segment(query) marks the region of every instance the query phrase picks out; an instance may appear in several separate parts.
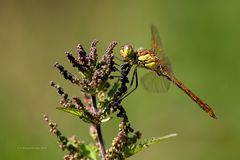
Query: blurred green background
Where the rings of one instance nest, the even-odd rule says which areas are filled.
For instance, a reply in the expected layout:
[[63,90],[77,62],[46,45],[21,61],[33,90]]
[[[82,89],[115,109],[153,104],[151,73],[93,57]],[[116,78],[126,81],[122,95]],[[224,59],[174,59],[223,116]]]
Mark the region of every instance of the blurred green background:
[[[67,68],[71,70],[63,52],[68,51],[75,53],[77,44],[81,43],[88,49],[91,41],[95,38],[99,40],[98,48],[99,54],[103,53],[110,42],[115,40],[119,43],[115,50],[117,55],[120,46],[128,42],[135,46],[148,48],[150,43],[150,23],[155,24],[158,28],[168,56],[171,60],[174,74],[190,88],[213,107],[218,117],[218,120],[211,119],[192,101],[181,91],[173,85],[166,94],[157,94],[149,93],[140,86],[137,90],[123,102],[133,127],[143,133],[143,138],[165,135],[169,133],[178,133],[178,136],[155,145],[131,158],[133,160],[156,159],[179,160],[211,160],[240,159],[240,127],[239,123],[240,117],[239,96],[240,66],[239,62],[240,54],[239,50],[240,34],[240,1],[234,0],[204,0],[200,1],[184,0],[180,1],[176,0],[120,1],[112,1],[108,0],[98,1],[91,0],[87,1],[80,0],[64,1],[42,1],[38,0],[6,1],[0,0],[0,47],[1,51],[0,64],[0,104],[1,108],[0,121],[1,132],[0,141],[1,147],[0,151],[1,159],[5,160],[16,159],[62,159],[64,153],[60,151],[56,143],[56,137],[50,134],[48,126],[42,119],[42,115],[46,113],[54,121],[58,123],[59,127],[66,136],[77,135],[82,140],[89,141],[88,126],[69,114],[61,112],[55,109],[59,104],[59,97],[54,89],[49,86],[49,81],[53,80],[61,85],[72,95],[79,95],[79,89],[65,81],[51,65],[56,61],[61,63]],[[104,138],[108,146],[117,131],[116,123],[110,122],[104,125]],[[44,147],[41,149],[21,149],[21,147]],[[141,69],[140,75],[144,74]]]

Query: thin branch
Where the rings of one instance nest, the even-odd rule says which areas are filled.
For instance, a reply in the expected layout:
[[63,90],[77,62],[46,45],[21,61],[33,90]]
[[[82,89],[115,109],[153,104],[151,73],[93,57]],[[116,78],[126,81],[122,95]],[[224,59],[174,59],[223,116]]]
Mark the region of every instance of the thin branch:
[[[95,125],[98,138],[98,142],[100,147],[102,158],[102,160],[105,160],[106,152],[105,146],[103,140],[102,131],[101,133],[101,128],[100,124],[96,124],[98,125]],[[96,100],[96,96],[94,95],[92,95],[92,101],[93,109],[94,113],[97,113],[98,111]]]

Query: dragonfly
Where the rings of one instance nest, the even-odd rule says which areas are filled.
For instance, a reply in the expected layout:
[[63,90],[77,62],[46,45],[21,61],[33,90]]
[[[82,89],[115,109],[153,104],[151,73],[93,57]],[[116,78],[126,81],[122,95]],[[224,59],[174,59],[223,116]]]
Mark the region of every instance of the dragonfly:
[[[172,71],[170,62],[165,53],[157,28],[153,25],[151,25],[151,50],[141,48],[134,50],[132,44],[127,44],[121,47],[120,53],[123,61],[132,65],[136,66],[134,70],[133,74],[136,79],[136,87],[132,91],[136,89],[138,85],[137,68],[144,68],[150,71],[142,77],[142,83],[144,88],[150,91],[156,92],[167,91],[170,86],[170,81],[174,84],[184,92],[194,101],[211,117],[216,119],[217,118],[212,108],[195,94],[189,89],[179,80],[175,76]],[[133,78],[131,84],[133,83]]]

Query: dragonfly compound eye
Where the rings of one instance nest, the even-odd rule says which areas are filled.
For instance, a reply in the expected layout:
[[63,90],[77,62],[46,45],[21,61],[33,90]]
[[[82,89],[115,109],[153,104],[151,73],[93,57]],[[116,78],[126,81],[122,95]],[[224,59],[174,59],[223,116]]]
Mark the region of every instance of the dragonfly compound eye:
[[130,60],[133,56],[134,55],[134,51],[132,46],[133,45],[127,44],[123,46],[120,51],[121,56],[126,60]]

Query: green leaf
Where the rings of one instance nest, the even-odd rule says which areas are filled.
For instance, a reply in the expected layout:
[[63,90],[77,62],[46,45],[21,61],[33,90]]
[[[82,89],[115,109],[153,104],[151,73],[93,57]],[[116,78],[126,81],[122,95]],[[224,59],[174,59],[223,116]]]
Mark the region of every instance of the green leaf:
[[75,108],[69,107],[65,108],[61,107],[57,107],[56,109],[69,113],[78,117],[82,119],[84,122],[89,123],[93,123],[93,121],[81,112]]
[[75,147],[75,148],[79,148],[79,151],[81,155],[83,155],[91,160],[99,160],[101,159],[97,156],[98,154],[98,149],[96,147],[86,143],[81,143],[77,145],[78,144],[74,143],[74,141],[70,138],[68,143]]
[[101,120],[102,124],[103,123],[107,122],[112,119],[112,117],[108,117],[106,118]]
[[82,144],[84,143],[80,144],[80,152],[85,156],[91,159],[92,160],[100,160],[97,155],[98,155],[97,149],[94,147],[87,144]]
[[119,79],[117,82],[115,82],[111,89],[110,89],[108,93],[108,97],[112,98],[113,96],[117,91],[120,85],[119,83]]
[[71,107],[65,108],[61,107],[57,107],[56,109],[69,113],[79,117],[80,116],[82,116],[82,113],[80,112],[75,108],[69,108]]
[[118,89],[120,85],[119,82],[119,80],[117,80],[113,85],[110,90],[109,90],[107,94],[107,98],[103,101],[100,102],[100,107],[101,105],[100,109],[101,108],[105,111],[103,112],[108,112],[110,110],[110,106],[109,105],[112,101],[113,96],[114,96]]
[[139,152],[144,149],[149,147],[151,145],[155,143],[157,143],[161,141],[162,140],[177,136],[177,135],[175,132],[174,134],[170,134],[165,136],[156,138],[154,136],[153,138],[144,140],[144,141],[137,144],[132,145],[132,146],[127,148],[124,150],[124,154],[125,158],[127,158]]

